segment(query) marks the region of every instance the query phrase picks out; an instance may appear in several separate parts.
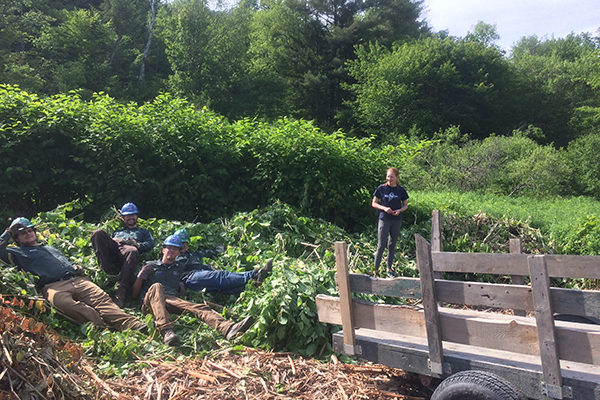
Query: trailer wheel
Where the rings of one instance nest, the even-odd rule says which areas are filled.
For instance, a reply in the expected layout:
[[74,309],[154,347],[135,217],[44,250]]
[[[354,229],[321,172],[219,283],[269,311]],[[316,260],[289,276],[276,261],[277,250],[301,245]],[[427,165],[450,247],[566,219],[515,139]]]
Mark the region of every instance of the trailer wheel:
[[493,374],[481,371],[464,371],[455,374],[446,379],[437,387],[430,400],[524,400],[527,398],[516,389],[506,380]]

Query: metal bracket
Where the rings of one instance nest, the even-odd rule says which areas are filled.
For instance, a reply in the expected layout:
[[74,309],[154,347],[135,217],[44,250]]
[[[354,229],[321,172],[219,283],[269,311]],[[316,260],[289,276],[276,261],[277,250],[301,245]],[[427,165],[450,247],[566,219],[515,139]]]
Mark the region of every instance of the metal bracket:
[[550,398],[557,399],[561,400],[566,398],[571,399],[573,398],[572,387],[568,386],[563,386],[561,387],[556,385],[552,385],[542,381],[540,384],[541,394],[546,396]]
[[359,345],[348,345],[344,344],[343,347],[343,353],[347,355],[362,355],[362,347]]
[[427,363],[428,367],[432,372],[440,375],[443,374],[450,374],[452,373],[451,366],[449,363],[441,363],[433,362],[429,359],[428,358]]

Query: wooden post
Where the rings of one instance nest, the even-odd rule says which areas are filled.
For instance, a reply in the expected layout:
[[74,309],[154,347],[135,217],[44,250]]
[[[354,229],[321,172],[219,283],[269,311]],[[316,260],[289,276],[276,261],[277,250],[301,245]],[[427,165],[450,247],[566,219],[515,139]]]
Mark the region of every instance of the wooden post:
[[337,275],[337,281],[340,299],[340,308],[341,314],[344,349],[344,353],[348,355],[356,355],[356,344],[354,318],[352,307],[352,301],[348,266],[347,249],[347,244],[341,240],[335,243],[335,248]]
[[[432,215],[431,238],[431,251],[440,252],[442,251],[441,232],[441,214],[440,210],[433,210]],[[433,272],[434,279],[443,279],[443,273],[441,272]]]
[[435,291],[435,283],[433,275],[433,268],[431,256],[431,248],[428,242],[420,235],[416,234],[415,239],[417,250],[417,264],[419,271],[423,304],[424,310],[429,353],[429,362],[430,368],[433,373],[440,374],[444,373],[443,362],[443,349],[440,323],[437,303]]
[[[522,254],[522,243],[520,238],[513,238],[509,240],[509,245],[510,253],[515,254]],[[524,275],[511,275],[512,283],[518,285],[525,285]],[[519,316],[526,316],[526,310],[520,310],[514,309],[514,315]]]
[[556,342],[554,318],[551,306],[549,279],[545,257],[542,255],[528,256],[528,262],[531,280],[536,321],[542,368],[544,379],[541,389],[544,394],[551,398],[558,399],[563,399],[562,386],[562,379],[558,351],[558,347]]

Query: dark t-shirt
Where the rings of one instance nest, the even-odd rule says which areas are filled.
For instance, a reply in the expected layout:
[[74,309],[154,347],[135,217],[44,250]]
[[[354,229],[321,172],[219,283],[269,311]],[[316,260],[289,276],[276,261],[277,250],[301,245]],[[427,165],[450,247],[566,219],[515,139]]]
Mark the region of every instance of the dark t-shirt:
[[142,228],[137,227],[133,228],[129,228],[125,227],[125,228],[113,232],[111,237],[114,238],[123,240],[132,239],[136,241],[140,245],[139,249],[139,253],[142,254],[152,250],[154,244],[154,240],[149,230]]
[[11,236],[6,232],[0,236],[0,258],[6,262],[10,262],[8,256],[10,254],[14,262],[19,268],[32,274],[39,278],[36,283],[37,288],[41,288],[45,285],[65,278],[72,277],[76,275],[73,263],[66,258],[59,250],[51,246],[44,245],[32,246],[20,246],[7,248],[8,240]]
[[176,261],[169,265],[163,264],[160,260],[147,263],[157,270],[155,273],[150,275],[144,282],[142,286],[142,296],[141,294],[142,304],[146,293],[152,284],[156,283],[160,283],[162,284],[167,295],[178,297],[179,282],[185,269],[185,264]]
[[[405,189],[399,185],[392,187],[386,184],[378,186],[373,195],[376,198],[380,199],[380,204],[386,207],[389,207],[393,210],[397,210],[403,207],[403,201],[408,199],[409,197]],[[397,216],[391,215],[381,210],[379,217],[381,219],[386,219],[401,220],[402,214]]]

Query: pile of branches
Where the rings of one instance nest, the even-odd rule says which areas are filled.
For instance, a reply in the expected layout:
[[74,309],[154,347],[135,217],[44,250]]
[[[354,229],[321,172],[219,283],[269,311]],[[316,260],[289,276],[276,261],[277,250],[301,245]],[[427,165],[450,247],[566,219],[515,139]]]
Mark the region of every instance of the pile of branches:
[[65,341],[44,324],[20,311],[45,307],[41,301],[27,300],[0,296],[0,399],[60,400],[91,399],[151,400],[206,399],[214,400],[241,399],[344,399],[390,399],[427,400],[431,393],[424,389],[416,376],[396,369],[373,364],[353,365],[340,363],[334,355],[330,364],[311,359],[305,359],[291,353],[275,353],[246,348],[225,349],[201,359],[193,359],[183,362],[170,359],[138,360],[140,368],[127,377],[119,379],[104,379],[95,373],[93,362],[86,360],[81,345]]
[[45,324],[39,322],[32,318],[17,314],[12,307],[29,310],[44,305],[32,300],[26,302],[15,297],[9,300],[0,295],[0,398],[37,399],[93,399],[93,393],[78,374],[79,365],[83,352],[82,348],[78,344],[64,343],[58,335],[48,330]]
[[305,359],[289,353],[271,353],[245,348],[243,352],[224,350],[208,358],[192,360],[184,364],[164,360],[151,362],[141,360],[147,367],[120,381],[104,382],[101,389],[113,398],[122,400],[145,399],[227,400],[240,399],[256,400],[263,399],[326,399],[330,400],[343,399],[390,399],[423,400],[429,399],[430,391],[424,389],[416,376],[403,371],[375,364],[351,365],[339,362],[334,355],[332,363],[323,363],[313,359]]

